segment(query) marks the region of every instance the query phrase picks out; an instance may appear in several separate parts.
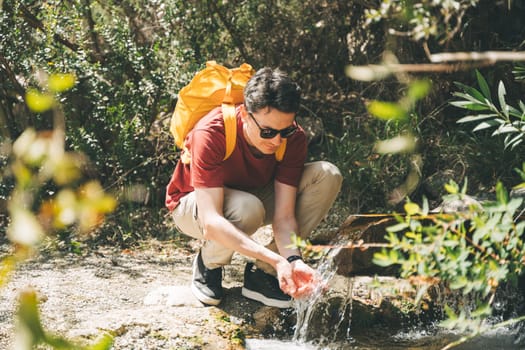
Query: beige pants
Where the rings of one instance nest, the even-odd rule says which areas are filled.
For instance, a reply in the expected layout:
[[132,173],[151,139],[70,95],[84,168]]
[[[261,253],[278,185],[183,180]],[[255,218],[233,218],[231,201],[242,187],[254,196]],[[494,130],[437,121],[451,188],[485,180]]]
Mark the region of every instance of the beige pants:
[[[308,238],[311,233],[317,226],[330,209],[341,188],[342,176],[338,168],[329,162],[319,161],[306,164],[298,189],[296,204],[296,216],[299,228],[299,235],[304,239]],[[258,228],[271,223],[274,209],[274,197],[273,182],[266,187],[255,191],[247,192],[225,187],[224,194],[224,204],[223,211],[225,217],[244,233],[250,236],[256,232]],[[194,191],[182,198],[179,204],[172,213],[175,224],[180,231],[194,238],[202,239],[203,235],[198,220],[197,206]],[[205,266],[211,269],[229,264],[234,251],[223,246],[214,241],[209,240],[204,242],[201,249],[202,257]],[[257,260],[256,265],[269,273],[275,273],[269,265]],[[278,250],[273,240],[267,247],[274,251]]]

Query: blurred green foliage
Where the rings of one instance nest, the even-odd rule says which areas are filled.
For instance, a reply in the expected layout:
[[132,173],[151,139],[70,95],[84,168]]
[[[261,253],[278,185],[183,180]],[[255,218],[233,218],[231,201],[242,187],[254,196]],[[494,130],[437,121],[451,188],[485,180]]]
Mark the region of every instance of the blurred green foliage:
[[[115,199],[104,192],[98,180],[81,181],[83,159],[82,155],[64,149],[65,143],[64,117],[61,111],[59,102],[60,94],[72,88],[76,81],[74,74],[52,74],[41,80],[43,90],[29,89],[25,97],[29,110],[39,113],[50,111],[53,116],[53,130],[36,132],[33,128],[27,128],[12,144],[6,143],[4,147],[10,147],[8,166],[0,174],[0,180],[10,175],[13,179],[13,187],[7,206],[9,221],[7,228],[7,236],[13,247],[8,256],[3,256],[0,268],[0,288],[4,287],[19,264],[39,250],[45,240],[61,233],[70,241],[77,237],[90,232],[103,221],[105,215],[114,210],[116,203]],[[53,335],[46,331],[41,322],[36,291],[29,289],[20,293],[19,298],[17,316],[18,320],[14,337],[14,347],[18,349],[32,349],[45,345],[57,349],[100,350],[111,349],[112,339],[108,334],[92,345],[86,346],[74,343],[60,336]]]

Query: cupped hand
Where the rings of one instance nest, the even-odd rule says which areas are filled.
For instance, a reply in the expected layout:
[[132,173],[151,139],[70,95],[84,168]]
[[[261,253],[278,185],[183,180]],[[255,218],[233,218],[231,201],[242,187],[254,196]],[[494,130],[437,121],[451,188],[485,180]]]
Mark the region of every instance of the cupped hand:
[[276,267],[277,277],[281,290],[285,293],[293,297],[296,292],[297,287],[293,278],[293,272],[292,267],[290,263],[283,259],[283,261],[277,264]]
[[291,263],[284,261],[276,266],[277,276],[281,290],[285,293],[296,299],[304,298],[310,296],[321,284],[321,279],[316,270],[313,269],[301,260],[297,260]]
[[301,260],[297,260],[291,263],[292,269],[292,278],[296,287],[294,293],[289,295],[297,299],[307,297],[309,296],[320,286],[321,280],[316,270],[315,270],[309,266]]

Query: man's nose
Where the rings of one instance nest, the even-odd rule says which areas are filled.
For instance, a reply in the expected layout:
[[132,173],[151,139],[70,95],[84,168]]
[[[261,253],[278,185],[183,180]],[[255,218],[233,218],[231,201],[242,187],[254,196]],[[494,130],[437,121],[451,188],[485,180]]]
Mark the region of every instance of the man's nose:
[[271,139],[273,145],[278,146],[282,143],[282,139],[280,134],[278,133],[275,137]]

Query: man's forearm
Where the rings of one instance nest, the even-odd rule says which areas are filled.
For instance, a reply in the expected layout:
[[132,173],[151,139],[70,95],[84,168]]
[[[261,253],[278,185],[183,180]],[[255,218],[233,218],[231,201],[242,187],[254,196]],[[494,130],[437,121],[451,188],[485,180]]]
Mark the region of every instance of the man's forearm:
[[291,238],[293,234],[299,235],[298,228],[295,223],[285,223],[283,224],[274,224],[273,227],[274,237],[277,247],[279,251],[280,255],[286,258],[293,255],[300,255],[300,250],[296,247],[291,247],[292,243]]
[[222,217],[217,217],[213,224],[204,225],[204,238],[216,241],[222,245],[239,253],[265,262],[275,268],[276,265],[284,259],[283,257],[253,240],[237,228],[226,219]]

